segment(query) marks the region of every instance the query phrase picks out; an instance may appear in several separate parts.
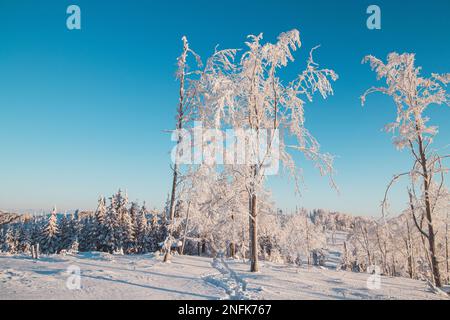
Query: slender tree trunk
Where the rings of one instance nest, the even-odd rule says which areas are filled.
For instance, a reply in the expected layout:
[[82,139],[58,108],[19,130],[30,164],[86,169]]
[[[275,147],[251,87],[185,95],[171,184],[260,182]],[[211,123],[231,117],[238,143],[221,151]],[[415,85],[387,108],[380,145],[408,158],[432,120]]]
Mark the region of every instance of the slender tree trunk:
[[206,253],[206,241],[204,240],[202,240],[202,254]]
[[381,256],[382,262],[382,266],[383,272],[387,273],[388,271],[387,264],[386,260],[387,260],[386,256],[386,252],[383,248],[381,241],[381,239],[379,233],[379,227],[377,224],[376,231],[377,241]]
[[[230,257],[234,258],[236,253],[236,246],[233,240],[231,240],[229,244],[229,253]],[[235,230],[234,215],[232,212],[231,216],[232,224],[232,228],[233,234],[232,232],[232,237],[234,240]]]
[[[177,112],[177,124],[176,129],[181,130],[183,127],[183,123],[185,114],[184,101],[185,95],[185,91],[184,87],[186,74],[185,75],[186,62],[188,51],[188,47],[187,42],[185,38],[183,38],[184,42],[183,51],[182,55],[180,56],[181,62],[181,70],[179,90],[179,102]],[[176,192],[178,180],[178,166],[177,162],[178,154],[178,147],[181,142],[181,136],[179,136],[177,142],[176,146],[176,150],[175,161],[173,169],[173,176],[171,194],[170,204],[169,209],[169,224],[172,224],[174,219]],[[170,253],[171,247],[166,252],[164,258],[164,262],[168,261],[170,257]],[[171,231],[169,228],[169,234]]]
[[184,250],[186,241],[187,232],[189,220],[190,204],[190,202],[188,202],[188,206],[186,216],[186,220],[184,232],[182,245],[180,254],[182,255],[184,254]]
[[310,240],[309,227],[308,222],[308,218],[306,214],[305,218],[306,234],[307,256],[307,262],[308,266],[311,265],[311,258],[310,260],[311,255]]
[[173,178],[172,183],[171,194],[169,210],[169,221],[173,221],[174,217],[175,200],[176,194],[176,189],[178,177],[178,165],[175,161],[175,163],[173,167]]
[[408,260],[408,266],[410,278],[414,278],[415,269],[414,266],[414,260],[413,245],[412,241],[410,225],[409,224],[408,219],[406,220],[407,232],[407,236],[406,245]]
[[257,198],[256,194],[252,194],[251,197],[251,209],[250,220],[251,224],[250,245],[251,251],[250,249],[251,255],[251,267],[250,271],[253,272],[258,272],[259,270],[258,259],[258,243],[257,238],[258,240],[257,233]]
[[421,136],[419,134],[418,138],[420,161],[422,168],[423,179],[423,183],[425,195],[425,210],[428,227],[428,237],[429,247],[431,258],[432,269],[434,281],[437,287],[442,287],[439,265],[437,255],[435,240],[435,233],[433,223],[431,206],[430,195],[430,183],[429,178],[430,178],[427,166],[427,161],[425,151],[423,145],[423,141]]
[[449,221],[448,222],[449,216],[449,212],[447,212],[446,221],[446,233],[445,238],[446,244],[445,242],[446,254],[445,253],[446,261],[446,266],[447,280],[448,284],[450,282],[449,263],[449,229],[448,225]]
[[368,235],[368,231],[366,226],[363,226],[362,231],[363,231],[363,235],[365,246],[366,251],[368,259],[368,265],[371,266],[372,264],[372,259],[370,251],[370,244]]
[[229,245],[230,257],[233,258],[235,257],[236,253],[236,246],[234,242],[231,242]]

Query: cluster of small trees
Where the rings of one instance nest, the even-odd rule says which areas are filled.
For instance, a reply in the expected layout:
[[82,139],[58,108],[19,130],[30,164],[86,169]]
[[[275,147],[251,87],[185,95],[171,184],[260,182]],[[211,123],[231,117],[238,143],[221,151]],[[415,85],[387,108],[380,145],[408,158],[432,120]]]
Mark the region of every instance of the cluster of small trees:
[[48,254],[60,253],[64,251],[99,251],[113,253],[143,253],[156,251],[160,242],[166,238],[165,220],[163,216],[149,213],[144,204],[140,207],[136,202],[129,203],[126,195],[120,191],[109,198],[110,202],[107,207],[105,197],[100,197],[96,211],[91,214],[87,213],[82,216],[77,212],[69,215],[57,213],[55,208],[48,216],[32,217],[24,221],[4,225],[0,232],[0,248],[2,252],[17,253],[30,253],[32,245],[39,244],[40,252]]
[[[246,195],[243,191],[241,199],[235,199],[231,194],[238,186],[217,172],[204,168],[184,177],[190,179],[189,190],[181,193],[187,197],[178,200],[174,208],[174,220],[169,224],[170,206],[170,197],[167,201],[165,209],[161,213],[149,212],[144,205],[140,206],[135,202],[128,203],[127,195],[120,191],[110,197],[108,206],[104,197],[100,197],[95,212],[60,214],[54,209],[47,215],[30,217],[23,221],[6,224],[0,229],[0,252],[31,254],[31,246],[38,244],[41,253],[48,254],[83,251],[96,251],[123,254],[139,254],[158,251],[168,243],[170,237],[171,249],[183,254],[215,256],[221,253],[231,257],[250,259],[248,243],[249,235],[248,222],[245,209],[241,206]],[[313,223],[311,216],[304,210],[298,210],[294,213],[288,214],[275,210],[272,203],[267,200],[260,207],[261,220],[257,248],[258,256],[271,261],[301,264],[305,263],[312,264],[312,252],[326,247],[326,230],[322,225]],[[188,187],[186,183],[182,185]]]
[[[432,280],[434,276],[432,261],[427,238],[415,225],[410,208],[395,218],[377,220],[371,219],[359,219],[355,222],[355,226],[346,242],[342,265],[343,269],[365,272],[367,268],[374,265],[379,266],[381,273],[392,276],[403,276],[422,280],[427,279]],[[450,197],[445,201],[440,201],[435,209],[433,226],[435,231],[436,243],[436,259],[439,263],[441,283],[450,283],[449,256],[449,227]],[[422,226],[425,222],[425,218],[418,222]]]

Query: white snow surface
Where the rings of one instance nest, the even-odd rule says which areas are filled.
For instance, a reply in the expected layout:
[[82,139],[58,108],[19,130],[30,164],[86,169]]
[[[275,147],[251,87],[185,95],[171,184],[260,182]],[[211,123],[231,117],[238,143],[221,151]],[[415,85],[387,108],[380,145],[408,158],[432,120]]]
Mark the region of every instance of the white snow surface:
[[[332,270],[321,267],[293,266],[260,261],[260,273],[250,273],[248,263],[238,260],[189,256],[174,256],[170,263],[163,263],[160,257],[154,254],[138,255],[112,255],[104,253],[93,252],[74,255],[58,255],[42,256],[38,262],[25,255],[12,255],[0,254],[0,299],[188,299],[447,299],[445,295],[433,293],[426,282],[404,278],[381,277],[381,288],[373,290],[367,289],[368,274]],[[81,273],[81,289],[69,290],[66,283],[70,275],[67,270],[69,266],[79,266]]]

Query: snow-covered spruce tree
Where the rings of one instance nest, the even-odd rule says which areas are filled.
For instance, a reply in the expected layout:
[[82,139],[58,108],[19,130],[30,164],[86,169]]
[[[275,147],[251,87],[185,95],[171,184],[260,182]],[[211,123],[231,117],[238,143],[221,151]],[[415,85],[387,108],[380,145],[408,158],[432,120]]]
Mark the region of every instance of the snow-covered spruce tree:
[[[437,127],[428,125],[429,118],[424,115],[430,105],[449,105],[449,96],[446,92],[446,86],[450,81],[450,74],[439,74],[433,73],[428,79],[420,75],[421,68],[415,66],[415,55],[408,53],[401,54],[389,53],[386,63],[373,56],[366,56],[362,62],[369,62],[371,67],[376,73],[378,79],[385,79],[386,86],[370,88],[360,97],[363,105],[369,93],[380,92],[390,96],[394,101],[396,108],[396,121],[385,126],[386,131],[394,133],[394,145],[399,149],[407,148],[411,154],[413,162],[412,169],[407,172],[394,176],[393,182],[401,176],[409,176],[411,180],[411,186],[408,191],[411,210],[416,226],[427,240],[429,249],[434,282],[437,287],[441,286],[442,282],[441,274],[435,239],[434,210],[435,204],[441,195],[445,169],[442,163],[443,159],[450,156],[441,156],[436,151],[431,149],[433,138],[437,133]],[[418,225],[420,220],[426,221],[423,226]],[[382,209],[386,209],[386,197]],[[436,186],[434,194],[432,195],[433,186]]]
[[[86,216],[88,217],[83,217],[80,221],[79,233],[77,239],[79,250],[83,252],[86,252],[94,250],[98,250],[95,242],[97,238],[95,236],[96,225],[95,220],[92,216]],[[100,251],[108,251],[105,249],[103,250],[102,244],[100,244]]]
[[95,250],[103,251],[102,250],[102,245],[104,242],[105,231],[105,227],[106,205],[106,201],[105,197],[101,196],[100,196],[98,200],[98,202],[96,210],[94,215],[95,219],[94,223],[95,227],[94,235],[94,244]]
[[74,251],[75,246],[76,247],[76,251],[78,251],[79,245],[79,233],[80,227],[79,214],[79,210],[76,210],[72,215],[71,213],[69,220],[69,224],[70,232],[72,236],[70,240],[70,244],[69,249],[70,250]]
[[145,253],[149,250],[148,245],[149,240],[148,235],[148,223],[146,215],[147,211],[145,204],[135,213],[135,239],[136,253]]
[[121,234],[117,231],[121,228],[119,228],[119,217],[117,212],[116,197],[112,196],[110,199],[111,202],[107,209],[104,224],[105,228],[104,229],[104,235],[100,244],[101,250],[107,252],[112,253],[119,249],[119,240],[118,238]]
[[58,240],[58,223],[57,219],[56,208],[54,207],[48,219],[47,224],[42,231],[41,239],[40,243],[42,252],[44,253],[51,254],[57,253],[59,247]]
[[30,234],[30,244],[31,246],[35,246],[40,243],[43,226],[43,221],[42,217],[33,217],[31,221]]
[[117,247],[116,251],[120,252],[124,252],[125,242],[128,242],[128,238],[132,238],[132,235],[128,234],[129,230],[128,229],[129,224],[131,221],[129,218],[127,206],[128,204],[128,197],[127,193],[123,194],[120,188],[117,193],[113,195],[117,219],[116,224],[117,222],[117,227],[115,230],[115,237],[116,247]]
[[2,249],[3,252],[14,254],[17,250],[17,246],[14,229],[13,230],[12,226],[7,226],[4,230]]
[[17,248],[19,252],[24,253],[29,253],[31,248],[30,233],[31,223],[29,222],[21,222],[18,224],[17,231]]
[[[283,84],[277,73],[281,69],[287,66],[294,59],[292,53],[301,46],[299,30],[293,30],[279,35],[278,40],[275,44],[270,43],[262,44],[262,34],[257,36],[251,35],[246,43],[248,49],[242,53],[239,64],[230,68],[231,72],[216,72],[217,77],[208,79],[208,87],[216,90],[210,93],[221,96],[215,98],[215,103],[207,105],[209,109],[210,118],[214,119],[215,127],[221,126],[243,129],[243,134],[249,129],[256,138],[256,142],[266,138],[269,151],[275,138],[276,129],[297,141],[293,144],[285,143],[285,137],[280,136],[279,147],[280,157],[283,164],[293,176],[297,176],[297,171],[292,157],[288,151],[290,149],[299,151],[309,159],[315,162],[322,174],[332,174],[332,157],[328,154],[322,154],[317,141],[305,127],[305,117],[304,106],[306,101],[311,101],[315,93],[320,93],[324,98],[333,93],[330,80],[336,80],[337,76],[334,71],[327,69],[321,69],[313,59],[312,50],[305,70],[298,75],[294,80],[287,84]],[[251,268],[252,272],[258,271],[258,195],[262,192],[264,180],[266,176],[265,169],[269,155],[262,155],[257,143],[253,143],[248,150],[251,160],[245,165],[235,165],[233,169],[245,176],[248,196],[249,209]],[[243,137],[249,142],[248,137]]]
[[137,201],[132,201],[130,204],[129,211],[128,209],[129,214],[133,228],[134,232],[134,240],[136,243],[136,235],[137,221],[140,209],[139,205]]
[[147,239],[146,243],[148,251],[153,252],[160,250],[162,245],[168,236],[167,211],[165,211],[160,214],[159,215],[156,211],[152,211],[149,216],[147,220],[148,220],[148,228]]
[[72,231],[70,224],[69,219],[65,213],[61,218],[58,223],[58,252],[62,250],[68,250],[71,245],[73,236]]
[[127,209],[125,208],[126,209],[122,211],[121,216],[121,220],[120,222],[122,234],[122,245],[124,253],[131,253],[135,252],[135,229],[130,215]]

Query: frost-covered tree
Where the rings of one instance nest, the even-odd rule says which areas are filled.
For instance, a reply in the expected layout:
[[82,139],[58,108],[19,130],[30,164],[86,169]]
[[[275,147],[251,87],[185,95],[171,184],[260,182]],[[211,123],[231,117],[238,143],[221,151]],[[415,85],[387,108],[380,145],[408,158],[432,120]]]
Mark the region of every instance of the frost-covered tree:
[[[230,127],[243,130],[242,137],[249,145],[246,165],[234,166],[234,170],[238,171],[245,177],[248,196],[251,264],[251,271],[258,271],[258,194],[261,195],[266,174],[267,161],[270,156],[267,152],[262,156],[257,142],[266,140],[267,150],[271,150],[278,132],[286,133],[286,136],[280,136],[279,149],[281,161],[295,178],[297,174],[294,160],[288,150],[296,150],[315,162],[322,174],[332,174],[332,156],[320,152],[319,144],[305,126],[305,103],[312,100],[314,93],[320,93],[324,99],[332,93],[331,81],[338,79],[336,73],[328,69],[321,69],[313,59],[312,50],[306,67],[294,80],[286,84],[281,81],[278,72],[294,60],[293,53],[301,46],[299,30],[293,30],[280,34],[276,43],[262,43],[262,34],[257,36],[251,35],[246,43],[247,50],[243,50],[237,65],[232,64],[236,51],[229,51],[231,59],[222,59],[222,68],[211,77],[205,79],[203,87],[207,89],[206,118],[210,119],[210,125],[215,128]],[[244,135],[249,129],[255,140],[250,140]],[[287,137],[291,138],[295,143],[288,143]]]
[[[184,150],[179,147],[183,142],[183,130],[189,129],[190,125],[195,121],[202,121],[205,119],[202,115],[208,114],[209,108],[205,108],[205,103],[209,103],[208,97],[218,97],[215,93],[211,92],[212,88],[208,86],[209,80],[215,77],[220,73],[218,69],[222,68],[225,62],[229,66],[230,50],[216,50],[212,56],[208,59],[207,63],[203,65],[200,58],[190,47],[186,37],[182,37],[183,47],[182,53],[178,60],[177,78],[180,84],[179,95],[179,102],[177,110],[176,123],[177,134],[176,139],[175,158],[175,162],[173,166],[173,172],[172,187],[168,209],[168,223],[167,227],[168,235],[172,240],[165,242],[170,249],[177,237],[171,232],[177,232],[180,225],[180,221],[174,221],[176,203],[182,198],[178,191],[180,183],[180,165],[179,160]],[[196,67],[191,71],[188,65],[188,59],[190,55],[194,58]],[[167,261],[170,255],[170,250],[166,250],[164,261]],[[178,223],[178,227],[174,225]]]
[[42,217],[34,217],[31,221],[30,233],[29,238],[30,236],[30,243],[32,246],[40,243],[43,226],[44,220]]
[[95,248],[97,250],[101,250],[101,244],[103,243],[105,230],[105,226],[106,206],[106,201],[105,197],[101,196],[98,198],[97,208],[94,215],[95,217],[95,222],[94,220],[95,228],[94,234]]
[[135,233],[136,253],[146,253],[149,248],[149,231],[147,217],[146,218],[147,210],[144,202],[144,204],[140,209],[135,215],[136,222]]
[[[176,77],[179,82],[179,90],[178,105],[176,113],[176,130],[182,130],[186,125],[186,123],[192,120],[192,113],[195,112],[193,102],[194,88],[189,85],[189,77],[192,71],[189,70],[188,62],[187,60],[189,55],[192,55],[196,60],[197,65],[201,67],[201,61],[199,57],[190,47],[187,39],[184,35],[182,38],[183,44],[182,54],[178,57],[177,62],[178,68],[176,73]],[[169,213],[169,221],[173,220],[176,200],[176,190],[178,182],[178,164],[176,161],[173,165],[173,172],[172,187],[170,196]],[[177,146],[181,143],[181,137],[178,137],[176,142]]]
[[112,253],[119,249],[119,242],[118,235],[120,238],[119,225],[119,219],[117,211],[116,212],[117,206],[115,202],[116,198],[111,196],[110,200],[111,202],[107,209],[105,218],[104,225],[105,226],[103,236],[101,240],[100,246],[101,250]]
[[[176,128],[178,136],[176,138],[175,154],[178,158],[179,146],[182,142],[182,137],[181,132],[192,119],[196,106],[194,102],[196,93],[195,87],[190,84],[190,76],[196,72],[194,71],[189,71],[188,56],[192,56],[195,58],[197,66],[201,68],[201,59],[190,47],[187,39],[184,35],[182,38],[183,46],[182,52],[177,61],[177,67],[176,77],[179,82],[179,91],[178,104],[176,112]],[[179,177],[180,173],[177,159],[173,164],[172,171],[173,169],[172,183],[170,197],[170,201],[168,205],[168,218],[169,222],[168,231],[168,238],[172,239],[173,237],[172,232],[175,215],[175,207],[177,200],[177,188],[179,184]],[[164,262],[168,261],[170,254],[170,248],[172,245],[172,240],[166,239],[165,243],[166,243],[169,249],[165,251]]]
[[65,213],[61,218],[58,223],[58,251],[63,250],[68,250],[72,243],[72,240],[74,236],[72,233],[73,231],[71,227],[69,219]]
[[[137,226],[137,221],[140,209],[139,205],[137,201],[132,201],[130,205],[129,212],[129,213],[134,230],[136,230]],[[136,231],[135,232],[136,234]],[[136,238],[136,235],[135,236]]]
[[[88,216],[81,219],[80,222],[79,232],[78,236],[76,240],[79,246],[79,250],[84,252],[94,250],[98,250],[96,243],[97,238],[95,236],[95,232],[97,229],[96,222],[95,218],[91,217],[92,216]],[[106,251],[108,250],[103,250],[102,243],[100,243],[100,247],[101,251]]]
[[31,247],[30,232],[31,223],[20,222],[17,227],[17,243],[18,251],[24,253],[29,253]]
[[[392,97],[396,107],[396,120],[385,127],[386,131],[394,133],[394,145],[399,149],[407,148],[410,152],[413,160],[413,164],[411,170],[395,176],[389,185],[388,190],[394,181],[403,176],[409,176],[411,180],[411,186],[408,191],[411,212],[415,225],[427,240],[434,282],[438,287],[442,285],[441,270],[437,254],[436,231],[436,226],[434,222],[434,213],[436,204],[440,197],[443,190],[443,180],[446,169],[443,165],[443,160],[449,156],[442,156],[430,147],[437,132],[437,127],[428,124],[429,118],[424,114],[431,105],[449,105],[449,96],[446,92],[446,86],[450,81],[450,74],[439,74],[433,73],[429,78],[421,76],[421,68],[415,66],[415,55],[408,53],[401,54],[389,53],[386,63],[371,55],[365,57],[363,62],[369,62],[371,67],[377,74],[377,79],[384,79],[387,86],[373,87],[368,90],[360,97],[363,105],[367,95],[376,92],[380,92]],[[387,202],[385,197],[383,207],[385,211]],[[423,221],[423,226],[418,222]]]
[[45,253],[52,254],[57,253],[59,246],[58,239],[59,235],[58,230],[58,223],[57,218],[56,207],[54,207],[49,217],[46,225],[42,231],[41,239],[40,243],[42,252]]
[[17,249],[17,244],[15,236],[15,232],[11,226],[8,226],[4,232],[2,244],[2,251],[5,252],[13,254],[16,253]]
[[135,231],[130,214],[129,214],[128,210],[124,210],[123,212],[122,210],[120,225],[121,230],[122,234],[121,239],[122,237],[122,246],[125,253],[131,253],[135,251]]

